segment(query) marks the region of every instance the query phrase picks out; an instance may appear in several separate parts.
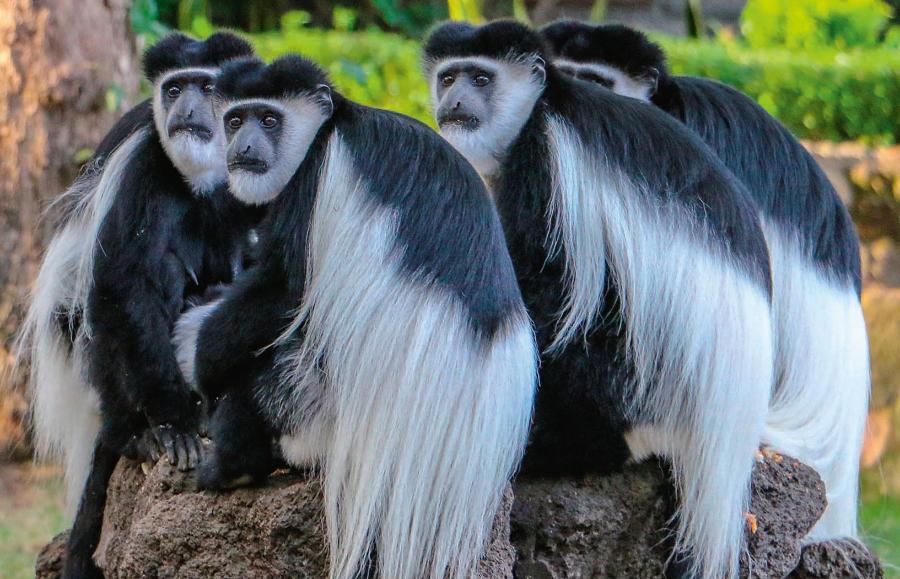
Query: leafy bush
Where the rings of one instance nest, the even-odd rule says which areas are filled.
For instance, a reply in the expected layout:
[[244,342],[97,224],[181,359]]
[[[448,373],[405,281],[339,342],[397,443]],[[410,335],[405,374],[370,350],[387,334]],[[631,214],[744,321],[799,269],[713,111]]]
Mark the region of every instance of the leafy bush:
[[843,52],[833,49],[798,52],[782,48],[750,49],[736,42],[710,42],[661,37],[656,39],[663,45],[674,73],[715,78],[748,94],[802,138],[828,140],[859,140],[879,145],[900,142],[900,51],[882,47]]
[[[667,52],[672,72],[718,79],[748,94],[802,138],[828,140],[860,140],[875,144],[900,143],[900,51],[883,48],[859,49],[847,52],[825,49],[800,53],[781,48],[752,50],[736,42],[696,40],[656,37]],[[268,61],[286,53],[298,53],[313,59],[326,69],[339,90],[351,99],[373,106],[398,111],[433,125],[426,82],[422,75],[419,42],[406,37],[372,28],[355,32],[356,12],[338,8],[334,10],[333,29],[308,28],[309,15],[300,11],[286,13],[281,20],[281,30],[250,35],[260,55]],[[198,17],[190,32],[203,38],[215,30],[207,20]]]
[[780,46],[795,49],[813,49],[823,47],[845,48],[875,46],[892,13],[891,7],[881,0],[750,0],[742,14],[741,21],[741,30],[750,46],[757,48]]
[[304,12],[291,12],[283,16],[281,31],[255,34],[251,38],[260,55],[267,60],[289,53],[298,53],[315,61],[324,67],[339,90],[349,98],[373,106],[400,112],[432,124],[428,91],[421,72],[420,43],[402,36],[374,29],[353,32],[354,16],[353,11],[336,9],[334,16],[334,31],[307,27],[308,17]]

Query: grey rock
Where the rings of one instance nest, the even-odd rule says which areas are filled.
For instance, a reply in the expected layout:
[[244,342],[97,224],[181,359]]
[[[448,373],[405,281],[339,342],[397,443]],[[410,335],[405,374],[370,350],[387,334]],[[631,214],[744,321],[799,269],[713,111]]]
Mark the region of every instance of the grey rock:
[[[139,465],[123,459],[112,478],[102,538],[94,557],[109,579],[158,578],[204,579],[208,577],[319,578],[327,576],[320,487],[314,478],[287,471],[277,472],[265,487],[223,493],[195,492],[191,478],[174,470],[162,461],[146,474]],[[675,508],[666,464],[650,460],[609,475],[559,480],[519,480],[507,494],[494,525],[488,550],[478,569],[478,579],[641,578],[661,576],[667,556],[667,524]],[[747,513],[748,549],[753,562],[753,577],[841,577],[854,564],[864,578],[882,577],[878,559],[862,546],[851,551],[836,544],[814,544],[801,549],[800,540],[825,510],[823,483],[812,469],[789,457],[761,451],[754,475],[751,513]],[[66,534],[56,537],[38,558],[37,578],[58,578]]]

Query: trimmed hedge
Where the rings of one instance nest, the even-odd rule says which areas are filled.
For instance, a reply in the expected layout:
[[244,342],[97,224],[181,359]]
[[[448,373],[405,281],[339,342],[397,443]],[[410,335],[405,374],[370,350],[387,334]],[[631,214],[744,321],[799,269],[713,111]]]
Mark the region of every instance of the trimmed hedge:
[[823,50],[812,52],[796,52],[779,48],[752,50],[736,42],[718,42],[663,38],[656,38],[663,46],[668,56],[671,69],[677,74],[703,76],[718,79],[748,94],[802,138],[833,141],[856,140],[878,144],[890,144],[900,142],[900,51],[887,48],[860,49],[846,52]]
[[[778,48],[753,50],[735,41],[709,41],[656,37],[666,50],[672,72],[718,79],[750,95],[801,138],[832,141],[858,140],[875,144],[900,143],[900,51],[883,48],[862,49],[846,52],[827,50],[800,53]],[[303,54],[325,67],[338,87],[346,96],[363,103],[404,113],[432,125],[428,92],[421,70],[420,44],[409,38],[375,29],[352,31],[353,23],[336,11],[334,30],[308,28],[302,11],[283,16],[281,31],[250,35],[261,56],[268,60],[290,52]],[[202,36],[212,31],[202,24],[193,31]]]
[[[433,125],[430,109],[430,99],[422,72],[419,42],[399,35],[375,29],[360,31],[321,29],[305,27],[304,13],[287,13],[283,18],[281,31],[256,34],[250,36],[261,57],[268,61],[286,53],[298,53],[315,61],[325,68],[338,89],[347,97],[362,103],[403,113]],[[346,23],[345,28],[349,28],[352,23]]]

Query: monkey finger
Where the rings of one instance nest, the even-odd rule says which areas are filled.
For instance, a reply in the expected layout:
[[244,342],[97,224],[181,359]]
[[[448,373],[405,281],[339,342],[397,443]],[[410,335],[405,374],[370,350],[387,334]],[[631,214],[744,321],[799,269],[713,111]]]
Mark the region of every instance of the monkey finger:
[[202,451],[198,436],[195,436],[188,439],[187,450],[188,448],[188,465],[191,470],[199,464],[200,459],[202,456]]
[[188,443],[186,435],[178,435],[175,439],[175,446],[177,457],[177,467],[180,471],[184,471],[188,469]]
[[161,436],[162,441],[166,454],[168,460],[171,465],[177,465],[177,457],[174,440],[172,435],[169,431],[164,431]]
[[148,444],[151,453],[151,457],[153,457],[154,461],[158,461],[161,457],[165,455],[165,449],[161,439],[154,431],[151,436],[148,437]]
[[208,453],[208,446],[205,439],[202,437],[198,437],[196,441],[197,448],[198,454],[198,464],[204,460]]

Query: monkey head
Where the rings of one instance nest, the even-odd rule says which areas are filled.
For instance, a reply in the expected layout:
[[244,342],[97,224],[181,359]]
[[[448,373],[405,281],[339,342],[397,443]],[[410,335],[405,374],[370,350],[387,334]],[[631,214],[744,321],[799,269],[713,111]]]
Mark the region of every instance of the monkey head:
[[598,84],[621,95],[647,101],[655,94],[659,84],[667,75],[665,57],[661,49],[639,31],[620,25],[595,25],[569,20],[561,20],[544,27],[541,32],[551,51],[555,67],[563,73],[581,80]]
[[429,36],[424,49],[425,72],[429,81],[434,112],[441,134],[465,156],[481,174],[489,175],[495,171],[502,157],[524,125],[543,90],[546,76],[543,44],[539,36],[520,24],[510,21],[497,21],[481,27],[455,22],[439,25]]
[[222,99],[224,133],[227,143],[226,153],[229,184],[232,194],[248,204],[264,204],[276,198],[286,186],[303,161],[319,130],[333,112],[332,88],[324,71],[310,61],[298,56],[284,56],[267,65],[257,60],[238,61],[223,67],[217,89]]
[[248,42],[230,33],[224,32],[212,35],[206,41],[198,41],[179,33],[170,34],[148,49],[144,58],[144,74],[153,84],[153,115],[158,134],[165,151],[176,167],[198,193],[206,192],[225,181],[224,136],[215,108],[215,84],[220,67],[228,61],[252,56],[253,50]]

